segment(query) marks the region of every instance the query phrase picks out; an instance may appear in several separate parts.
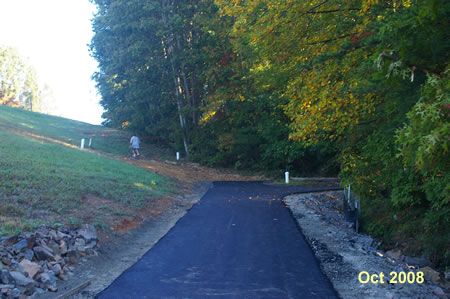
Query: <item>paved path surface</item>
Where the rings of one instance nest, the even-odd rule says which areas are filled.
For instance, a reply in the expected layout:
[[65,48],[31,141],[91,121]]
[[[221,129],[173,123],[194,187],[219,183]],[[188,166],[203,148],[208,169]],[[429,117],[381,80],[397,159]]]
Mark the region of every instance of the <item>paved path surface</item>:
[[126,271],[96,298],[337,298],[336,294],[327,278],[321,273],[318,263],[290,213],[281,200],[282,196],[298,191],[309,191],[305,188],[297,187],[271,186],[256,182],[216,182],[200,201],[177,223],[175,227],[134,265]]

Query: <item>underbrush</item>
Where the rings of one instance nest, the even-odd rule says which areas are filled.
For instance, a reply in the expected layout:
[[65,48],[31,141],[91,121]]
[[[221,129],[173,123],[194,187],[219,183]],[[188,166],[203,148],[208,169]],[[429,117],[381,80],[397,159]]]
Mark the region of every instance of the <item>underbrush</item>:
[[394,248],[400,248],[404,254],[412,256],[420,256],[425,258],[432,262],[436,267],[444,269],[450,265],[450,226],[448,226],[448,219],[450,211],[447,207],[438,211],[430,211],[425,207],[412,207],[401,209],[395,207],[386,199],[379,198],[365,201],[361,205],[361,228],[363,232],[377,238],[383,242],[383,249],[388,250]]

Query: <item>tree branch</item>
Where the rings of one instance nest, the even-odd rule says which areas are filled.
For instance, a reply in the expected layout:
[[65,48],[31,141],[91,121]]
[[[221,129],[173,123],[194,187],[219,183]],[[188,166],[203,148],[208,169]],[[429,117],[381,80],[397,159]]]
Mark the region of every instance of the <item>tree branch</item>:
[[[406,66],[414,70],[417,69],[425,73],[437,76],[437,77],[442,78],[442,74],[436,72],[425,67],[418,65],[405,63]],[[382,57],[392,61],[400,60],[400,57],[395,53],[394,52],[395,57],[382,54]]]
[[315,14],[330,13],[345,11],[360,11],[360,9],[358,8],[350,8],[346,9],[338,9],[332,10],[316,11],[310,10],[305,13],[311,14]]
[[306,45],[314,45],[322,43],[326,43],[340,39],[348,37],[353,35],[357,33],[351,33],[349,34],[348,34],[334,38],[326,40],[320,41],[309,43]]

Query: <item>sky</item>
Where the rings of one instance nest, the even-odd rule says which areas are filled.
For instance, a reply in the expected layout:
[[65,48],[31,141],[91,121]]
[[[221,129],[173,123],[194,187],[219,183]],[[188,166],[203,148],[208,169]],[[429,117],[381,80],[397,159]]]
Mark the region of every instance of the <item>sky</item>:
[[46,84],[51,88],[55,102],[51,114],[95,124],[100,124],[103,110],[99,103],[100,98],[95,87],[95,82],[91,80],[91,76],[97,69],[97,64],[94,58],[90,57],[88,45],[93,35],[91,21],[95,12],[95,6],[87,0],[0,0],[0,44],[11,47],[17,48],[21,57],[34,67],[41,87]]

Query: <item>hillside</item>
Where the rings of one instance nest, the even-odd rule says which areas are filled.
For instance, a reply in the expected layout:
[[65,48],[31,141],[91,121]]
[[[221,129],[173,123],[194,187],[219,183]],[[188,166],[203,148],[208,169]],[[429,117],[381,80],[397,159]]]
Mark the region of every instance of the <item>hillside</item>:
[[[202,181],[227,180],[262,180],[262,176],[243,176],[231,170],[207,168],[195,163],[167,161],[176,157],[170,151],[145,142],[141,149],[142,158],[138,160],[131,158],[131,153],[128,147],[129,133],[104,127],[4,106],[0,106],[0,137],[3,141],[0,146],[0,235],[12,235],[24,231],[33,230],[43,225],[56,226],[77,226],[84,223],[93,223],[105,231],[124,232],[141,224],[148,216],[157,216],[170,206],[180,203],[179,196],[191,193],[192,187]],[[86,139],[86,148],[81,151],[80,146],[81,137]],[[88,138],[92,138],[92,145],[88,147]]]
[[[92,223],[104,228],[113,228],[126,219],[145,218],[146,208],[154,204],[156,199],[174,194],[173,180],[108,156],[117,155],[124,156],[128,155],[128,136],[118,131],[62,118],[0,106],[0,191],[0,235],[14,234],[24,230],[30,230],[43,225],[59,226]],[[79,145],[81,138],[92,138],[92,149],[80,150]]]

